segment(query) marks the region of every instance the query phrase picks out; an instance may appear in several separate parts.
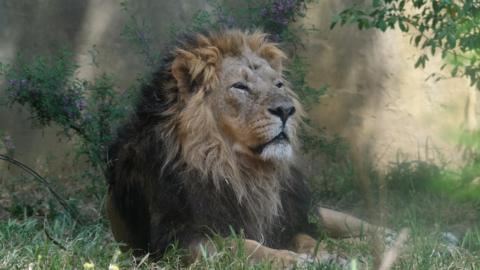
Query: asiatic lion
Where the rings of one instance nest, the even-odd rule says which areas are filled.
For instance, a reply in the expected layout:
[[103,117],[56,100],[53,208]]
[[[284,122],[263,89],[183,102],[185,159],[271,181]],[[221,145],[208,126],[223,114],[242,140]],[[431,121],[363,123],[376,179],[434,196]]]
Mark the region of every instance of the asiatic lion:
[[[133,250],[161,255],[174,242],[195,254],[200,244],[206,244],[207,237],[213,233],[226,236],[231,234],[231,229],[238,233],[242,232],[246,239],[244,247],[253,261],[267,259],[286,264],[294,263],[299,257],[298,253],[312,252],[317,242],[310,236],[314,230],[307,217],[311,205],[309,192],[303,176],[295,167],[295,154],[298,148],[297,131],[303,112],[301,105],[282,74],[282,62],[287,56],[262,33],[230,30],[217,33],[197,34],[180,43],[166,59],[163,66],[154,75],[150,84],[143,89],[142,96],[135,114],[130,122],[119,130],[118,137],[109,150],[109,163],[108,176],[109,186],[107,208],[115,238]],[[326,228],[341,233],[350,232],[361,223],[353,218],[322,208],[319,212]],[[351,226],[345,226],[348,218]]]

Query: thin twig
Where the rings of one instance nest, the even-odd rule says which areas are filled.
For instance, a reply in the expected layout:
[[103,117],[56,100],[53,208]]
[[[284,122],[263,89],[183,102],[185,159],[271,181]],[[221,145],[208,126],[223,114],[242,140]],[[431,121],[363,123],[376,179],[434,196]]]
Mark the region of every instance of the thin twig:
[[63,245],[57,240],[53,238],[50,234],[47,229],[46,222],[46,220],[44,220],[44,222],[43,226],[44,232],[47,238],[54,244],[63,250],[67,251],[67,248]]
[[73,218],[81,225],[84,223],[80,219],[77,211],[68,205],[65,199],[64,199],[57,193],[49,182],[45,178],[41,176],[34,170],[28,166],[21,162],[15,159],[5,155],[0,154],[0,159],[10,163],[16,166],[31,175],[46,187],[49,191],[61,205],[71,216]]

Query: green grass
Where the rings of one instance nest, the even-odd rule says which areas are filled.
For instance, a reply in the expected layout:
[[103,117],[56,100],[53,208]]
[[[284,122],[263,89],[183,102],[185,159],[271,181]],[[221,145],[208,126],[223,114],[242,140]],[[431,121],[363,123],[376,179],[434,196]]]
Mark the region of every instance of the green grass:
[[[118,245],[113,239],[107,226],[100,224],[85,225],[81,227],[77,225],[69,218],[65,216],[59,216],[47,224],[36,218],[27,218],[23,220],[8,219],[0,222],[0,269],[110,269],[143,269],[177,269],[185,266],[182,262],[181,252],[172,248],[167,254],[165,259],[157,263],[153,263],[146,258],[140,258],[136,260],[128,253],[121,253]],[[204,254],[200,260],[189,267],[193,269],[273,269],[271,264],[267,262],[253,266],[247,264],[247,259],[245,253],[231,254],[220,249],[220,252],[211,256]],[[311,263],[307,269],[327,269],[325,265]]]
[[[177,269],[183,266],[179,251],[173,248],[162,262],[155,263],[145,260],[137,263],[129,253],[121,253],[118,246],[113,239],[107,225],[101,223],[79,226],[68,217],[64,215],[59,215],[47,222],[39,218],[29,217],[22,219],[11,219],[0,221],[0,269],[48,269],[109,269],[153,269]],[[393,269],[480,269],[480,226],[470,228],[460,245],[456,247],[448,247],[442,239],[440,226],[435,226],[425,223],[421,216],[412,216],[417,214],[414,210],[407,207],[403,213],[408,221],[401,225],[409,226],[410,236],[400,258]],[[322,240],[328,247],[346,254],[350,261],[356,261],[357,269],[372,268],[374,257],[373,246],[367,238],[356,242],[326,238]],[[222,251],[212,256],[205,256],[189,268],[194,269],[273,269],[272,265],[265,263],[257,265],[248,265],[245,254],[231,254]],[[336,269],[331,265],[321,265],[317,263],[306,264],[302,269]]]
[[[121,253],[111,234],[108,223],[103,216],[101,200],[94,197],[87,186],[67,176],[61,179],[50,178],[58,189],[81,213],[87,224],[80,225],[71,219],[58,205],[46,191],[38,188],[38,184],[27,177],[14,177],[5,173],[0,179],[0,205],[7,209],[8,218],[0,219],[0,269],[110,269],[177,269],[186,267],[182,262],[182,251],[172,247],[163,260],[156,263],[140,258],[136,260],[128,253]],[[406,227],[409,231],[409,237],[393,269],[480,269],[480,202],[470,197],[461,199],[444,192],[438,192],[430,188],[430,183],[444,173],[433,165],[423,164],[419,166],[401,163],[391,168],[385,178],[387,186],[380,192],[372,192],[375,202],[380,202],[379,197],[383,196],[383,202],[375,204],[374,215],[370,213],[360,199],[361,195],[356,189],[358,185],[353,184],[354,174],[349,171],[333,171],[313,179],[319,184],[314,190],[328,189],[330,196],[327,200],[340,201],[339,205],[360,217],[382,217],[383,224],[398,231]],[[332,239],[321,235],[322,242],[333,252],[345,255],[351,265],[350,269],[373,269],[374,262],[382,258],[384,245],[377,245],[367,238],[354,241],[350,239]],[[275,269],[269,262],[256,265],[249,265],[245,253],[231,254],[222,248],[222,241],[215,239],[220,251],[212,256],[203,255],[190,269]],[[458,246],[447,245],[441,236],[444,231],[457,232],[464,236]],[[313,262],[304,265],[298,269],[336,269],[335,265],[324,265]],[[317,193],[318,198],[328,197],[328,194]],[[381,209],[384,213],[378,216]]]

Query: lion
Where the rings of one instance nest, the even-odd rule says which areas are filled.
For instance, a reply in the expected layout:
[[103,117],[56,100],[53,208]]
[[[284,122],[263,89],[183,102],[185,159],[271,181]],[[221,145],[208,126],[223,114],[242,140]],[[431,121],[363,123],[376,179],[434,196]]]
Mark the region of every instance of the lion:
[[[214,33],[195,34],[184,40],[167,56],[161,68],[155,73],[151,82],[144,88],[136,111],[129,123],[119,129],[118,136],[109,149],[107,211],[115,239],[137,254],[149,253],[158,258],[175,242],[195,258],[201,244],[214,251],[207,239],[214,234],[227,237],[233,231],[245,237],[243,246],[251,261],[270,260],[283,265],[291,265],[303,258],[301,254],[313,252],[317,244],[312,236],[317,229],[307,219],[312,208],[309,190],[304,177],[296,167],[298,147],[297,133],[304,114],[301,104],[282,73],[282,64],[287,55],[275,44],[269,41],[267,35],[258,31],[226,30]],[[352,234],[352,229],[367,230],[369,225],[349,216],[331,210],[320,208],[318,213],[326,230],[339,234]]]

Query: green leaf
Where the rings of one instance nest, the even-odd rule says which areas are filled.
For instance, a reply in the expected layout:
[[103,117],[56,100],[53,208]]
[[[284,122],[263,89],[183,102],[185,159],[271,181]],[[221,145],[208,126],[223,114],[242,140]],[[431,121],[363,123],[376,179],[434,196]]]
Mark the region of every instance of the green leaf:
[[451,76],[454,77],[457,75],[458,70],[458,66],[454,66],[454,67],[451,72]]
[[337,22],[338,21],[332,21],[332,23],[330,25],[330,30],[331,30],[336,26]]
[[417,37],[416,35],[414,42],[415,46],[418,46],[421,40],[422,36],[423,35],[418,35]]
[[449,47],[452,49],[456,47],[456,40],[455,36],[451,33],[450,32],[447,36],[447,39]]
[[417,60],[417,61],[414,66],[415,66],[415,68],[421,67],[424,68],[427,60],[428,60],[428,56],[424,54],[420,56]]
[[384,20],[379,20],[376,24],[375,26],[381,30],[383,32],[385,32],[387,28],[387,25]]
[[420,24],[419,29],[419,30],[422,34],[425,30],[425,25],[424,24]]
[[408,32],[408,26],[404,24],[404,21],[403,20],[399,20],[398,23],[401,31],[404,32]]
[[332,17],[332,21],[330,25],[330,29],[333,29],[342,18],[341,15],[337,14]]

